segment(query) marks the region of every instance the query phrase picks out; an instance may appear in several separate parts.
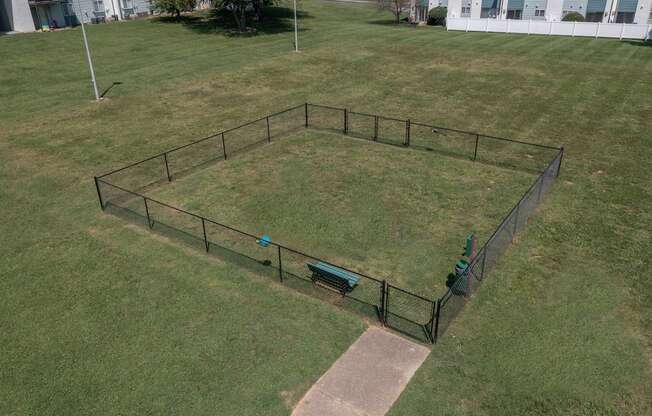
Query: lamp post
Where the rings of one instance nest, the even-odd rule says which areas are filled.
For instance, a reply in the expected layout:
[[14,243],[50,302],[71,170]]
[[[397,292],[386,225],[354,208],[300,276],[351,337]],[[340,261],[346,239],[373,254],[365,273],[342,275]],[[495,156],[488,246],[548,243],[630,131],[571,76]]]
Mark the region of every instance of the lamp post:
[[298,35],[297,14],[297,0],[293,0],[294,6],[294,36],[295,52],[299,52],[298,43]]
[[93,65],[85,29],[83,13],[81,6],[78,0],[78,7],[80,12],[82,33],[85,50],[93,87],[94,92],[96,101],[100,101],[101,99],[98,89]]

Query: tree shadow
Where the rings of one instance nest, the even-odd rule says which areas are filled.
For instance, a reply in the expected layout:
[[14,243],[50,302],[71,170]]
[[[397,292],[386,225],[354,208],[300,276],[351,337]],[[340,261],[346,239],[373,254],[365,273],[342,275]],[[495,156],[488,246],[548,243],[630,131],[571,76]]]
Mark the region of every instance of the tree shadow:
[[[256,19],[254,15],[249,15],[247,19],[247,31],[240,32],[231,12],[226,10],[218,10],[214,9],[204,12],[199,12],[182,16],[178,18],[174,16],[162,16],[151,20],[154,23],[161,23],[180,24],[196,32],[203,34],[220,34],[226,36],[249,37],[267,34],[274,34],[290,32],[294,30],[294,13],[293,9],[282,7],[267,7],[261,20]],[[314,18],[310,14],[304,11],[297,11],[297,19],[301,19]],[[299,32],[308,30],[300,27]]]
[[407,16],[402,16],[399,23],[397,23],[395,17],[385,17],[377,19],[369,20],[365,23],[370,24],[383,26],[404,27],[416,27],[416,24],[410,23]]

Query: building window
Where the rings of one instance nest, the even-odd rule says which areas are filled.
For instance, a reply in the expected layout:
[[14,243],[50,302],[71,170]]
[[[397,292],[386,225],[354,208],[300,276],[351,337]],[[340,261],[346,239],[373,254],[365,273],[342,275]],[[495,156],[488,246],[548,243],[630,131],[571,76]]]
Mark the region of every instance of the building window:
[[602,22],[606,7],[607,7],[607,0],[588,0],[586,7],[585,21],[590,22]]
[[506,18],[508,19],[519,20],[522,18],[522,11],[520,10],[507,10],[507,14]]
[[545,10],[535,10],[535,17],[545,17]]
[[635,15],[635,13],[633,12],[617,12],[616,19],[616,23],[633,23]]
[[[586,16],[585,6],[591,1],[587,0],[563,0],[562,7],[562,18],[568,14],[572,12],[576,12],[580,14],[584,17]],[[616,1],[618,0],[613,0]]]
[[76,14],[74,4],[71,2],[62,3],[64,19],[66,26],[75,26],[79,24],[79,20]]
[[462,6],[462,12],[461,10],[462,17],[466,17],[470,16],[471,10],[471,8],[466,6]]
[[[507,8],[506,19],[515,19],[519,20],[522,19],[523,11],[527,6],[524,4],[524,0],[507,0]],[[500,9],[504,3],[502,1],[498,8]]]
[[93,0],[93,9],[96,14],[103,13],[105,12],[104,7],[103,0]]
[[481,18],[497,18],[500,12],[501,4],[501,0],[481,0]]
[[134,14],[135,14],[134,0],[121,0],[123,15],[126,17],[128,17]]
[[616,23],[633,23],[636,11],[637,5],[637,0],[622,0],[618,2],[616,10]]

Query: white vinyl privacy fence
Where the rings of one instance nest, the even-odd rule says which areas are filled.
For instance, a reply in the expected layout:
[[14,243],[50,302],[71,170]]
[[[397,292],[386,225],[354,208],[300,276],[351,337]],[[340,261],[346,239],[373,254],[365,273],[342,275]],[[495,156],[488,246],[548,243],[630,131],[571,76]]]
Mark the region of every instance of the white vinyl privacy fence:
[[652,40],[652,24],[634,24],[579,22],[570,22],[527,20],[515,20],[509,19],[505,20],[489,19],[455,18],[448,17],[447,22],[447,30],[528,34],[549,35],[613,38],[622,39],[635,39]]

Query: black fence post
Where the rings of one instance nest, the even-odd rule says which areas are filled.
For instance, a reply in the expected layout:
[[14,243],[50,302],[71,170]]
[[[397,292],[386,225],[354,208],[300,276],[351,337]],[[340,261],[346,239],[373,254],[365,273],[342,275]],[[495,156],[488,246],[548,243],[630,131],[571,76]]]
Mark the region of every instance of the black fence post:
[[386,280],[382,280],[382,305],[381,322],[383,326],[387,325],[388,317],[388,301],[389,291],[388,284]]
[[476,134],[475,147],[474,152],[473,161],[476,161],[477,157],[478,146],[479,142],[479,134]]
[[374,129],[373,140],[376,141],[378,140],[379,124],[379,119],[378,115],[374,115]]
[[436,306],[434,306],[435,312],[435,316],[434,321],[431,328],[431,334],[432,342],[435,344],[438,338],[438,331],[439,323],[441,308],[441,298],[440,298],[435,301]]
[[221,133],[221,138],[223,154],[225,161],[227,158],[227,154],[225,145],[225,141],[224,132]]
[[348,133],[348,111],[345,107],[343,110],[343,117],[344,115],[343,124],[343,133],[346,134]]
[[405,146],[408,147],[410,146],[410,120],[408,119],[406,120],[405,133]]
[[153,227],[153,223],[151,220],[149,211],[148,206],[147,199],[144,195],[143,197],[145,208],[146,214],[149,228],[152,229]]
[[518,224],[518,218],[520,210],[520,205],[521,201],[520,200],[517,204],[516,209],[514,212],[515,217],[514,222],[514,229],[512,235],[511,241],[512,243],[514,242],[514,238],[517,232]]
[[435,343],[434,332],[435,322],[436,318],[437,304],[437,300],[432,301],[432,307],[431,316],[428,335],[430,342],[434,344]]
[[385,312],[385,280],[384,280],[382,281],[381,282],[380,291],[379,312],[379,317],[380,321],[384,326],[385,318],[384,319]]
[[267,132],[267,136],[268,142],[271,142],[270,125],[270,120],[268,115],[266,118]]
[[308,128],[309,126],[309,119],[308,108],[308,104],[307,102],[303,105],[305,105],[305,127]]
[[167,178],[169,182],[171,181],[171,177],[169,167],[167,155],[167,152],[166,152],[162,155],[164,155],[164,159],[166,170]]
[[103,201],[99,185],[98,179],[95,175],[94,177],[94,180],[99,201],[102,211],[104,211],[105,207]]
[[487,252],[489,247],[488,244],[485,244],[483,251],[483,257],[482,264],[481,275],[480,280],[482,281],[484,277],[486,260],[487,256]]
[[281,283],[283,282],[282,260],[281,255],[281,247],[279,246],[277,246],[278,252],[279,274],[279,278]]
[[564,147],[561,147],[560,152],[559,164],[558,165],[555,177],[558,177],[560,173],[562,162],[565,151],[564,152]]
[[206,227],[205,226],[205,221],[203,217],[201,217],[202,228],[206,252],[208,253],[209,251],[209,243],[207,239]]

